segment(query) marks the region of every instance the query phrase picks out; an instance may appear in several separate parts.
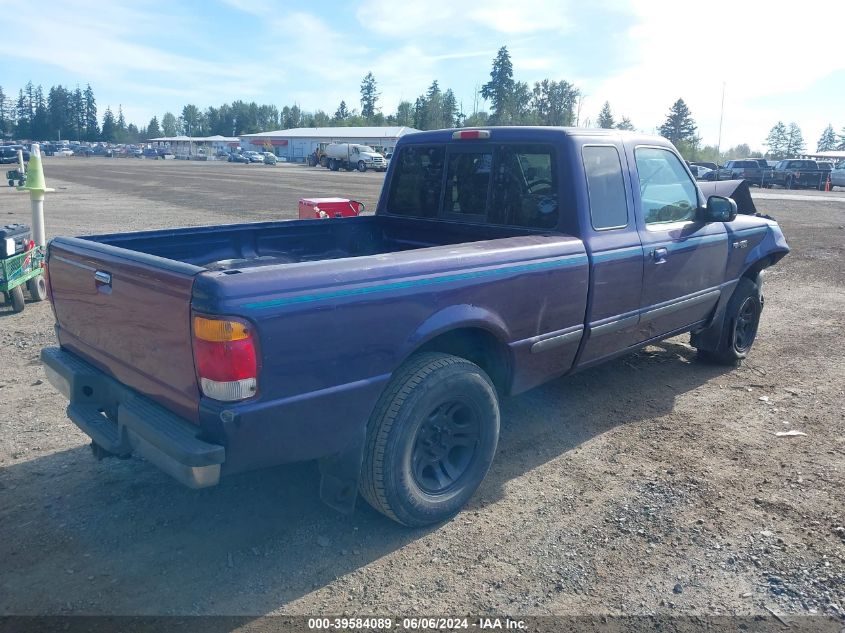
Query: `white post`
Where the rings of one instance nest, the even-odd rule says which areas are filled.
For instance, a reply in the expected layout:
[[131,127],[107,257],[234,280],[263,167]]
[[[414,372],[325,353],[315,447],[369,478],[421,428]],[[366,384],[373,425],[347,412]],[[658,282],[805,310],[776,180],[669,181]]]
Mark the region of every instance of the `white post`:
[[36,143],[31,145],[31,160],[36,160],[38,165],[37,169],[42,169],[41,174],[40,183],[32,183],[38,187],[40,184],[40,189],[30,189],[32,220],[32,228],[33,238],[37,246],[46,246],[46,241],[44,219],[44,211],[43,206],[45,195],[43,179],[43,170],[40,165],[41,159],[40,145]]
[[25,173],[25,167],[23,157],[23,151],[20,149],[17,150],[18,165],[18,169],[21,176]]

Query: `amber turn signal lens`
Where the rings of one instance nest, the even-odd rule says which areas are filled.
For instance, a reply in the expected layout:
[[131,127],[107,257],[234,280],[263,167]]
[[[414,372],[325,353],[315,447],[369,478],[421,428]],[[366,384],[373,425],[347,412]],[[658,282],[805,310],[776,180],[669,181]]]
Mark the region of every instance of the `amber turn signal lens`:
[[194,319],[194,333],[196,338],[202,340],[212,342],[224,342],[241,340],[249,338],[251,336],[249,328],[246,324],[236,321],[213,319],[196,316]]

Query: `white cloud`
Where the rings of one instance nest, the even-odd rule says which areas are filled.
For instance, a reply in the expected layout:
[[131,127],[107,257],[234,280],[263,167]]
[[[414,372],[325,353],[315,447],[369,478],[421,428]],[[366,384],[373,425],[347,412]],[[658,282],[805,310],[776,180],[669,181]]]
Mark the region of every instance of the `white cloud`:
[[[661,123],[672,103],[680,96],[687,102],[699,124],[699,132],[707,143],[716,144],[723,81],[726,89],[722,147],[745,141],[758,148],[772,124],[778,120],[802,120],[801,114],[777,107],[777,99],[785,94],[802,91],[833,72],[845,69],[845,57],[821,53],[819,37],[820,20],[829,25],[845,22],[845,3],[824,3],[824,12],[797,10],[790,4],[712,0],[704,5],[696,6],[665,0],[637,0],[631,3],[639,22],[629,31],[631,64],[622,71],[606,79],[590,82],[588,109],[597,113],[603,102],[608,99],[617,114],[630,116],[636,125],[648,131]],[[819,125],[817,121],[805,121],[805,136],[810,137],[808,127]],[[771,104],[761,109],[759,102]]]

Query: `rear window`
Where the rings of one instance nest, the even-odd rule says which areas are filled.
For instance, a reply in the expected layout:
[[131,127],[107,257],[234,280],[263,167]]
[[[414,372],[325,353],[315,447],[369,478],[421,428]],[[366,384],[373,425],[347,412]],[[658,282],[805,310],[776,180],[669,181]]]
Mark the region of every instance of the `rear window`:
[[393,161],[397,162],[391,182],[387,205],[390,212],[394,214],[418,217],[437,217],[441,194],[445,150],[445,146],[422,146],[410,145],[403,147]]
[[448,154],[444,145],[408,145],[401,148],[392,159],[395,165],[387,201],[387,209],[391,214],[431,218],[436,217],[535,228],[552,228],[557,225],[559,201],[554,155],[551,147],[537,144],[486,144],[472,145],[451,145]]

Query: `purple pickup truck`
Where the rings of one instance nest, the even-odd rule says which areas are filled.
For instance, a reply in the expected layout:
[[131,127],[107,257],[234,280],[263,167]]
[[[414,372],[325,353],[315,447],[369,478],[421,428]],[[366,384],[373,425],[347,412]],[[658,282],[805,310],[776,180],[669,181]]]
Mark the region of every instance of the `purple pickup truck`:
[[482,482],[497,449],[501,399],[685,331],[706,359],[733,365],[745,357],[754,342],[762,306],[762,272],[790,251],[775,221],[737,213],[734,201],[717,195],[705,199],[678,153],[665,139],[609,130],[524,127],[436,131],[407,135],[397,145],[374,216],[324,220],[285,221],[52,239],[48,254],[49,287],[60,345],[41,352],[49,381],[69,399],[68,417],[90,436],[96,456],[142,456],[190,487],[213,486],[223,475],[302,460],[319,460],[322,500],[339,510],[352,511],[359,492],[376,510],[409,527],[439,522],[457,513]]

